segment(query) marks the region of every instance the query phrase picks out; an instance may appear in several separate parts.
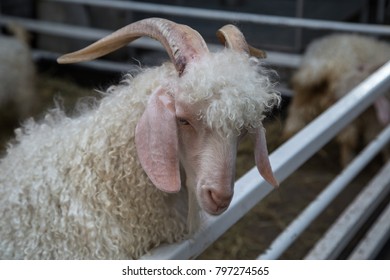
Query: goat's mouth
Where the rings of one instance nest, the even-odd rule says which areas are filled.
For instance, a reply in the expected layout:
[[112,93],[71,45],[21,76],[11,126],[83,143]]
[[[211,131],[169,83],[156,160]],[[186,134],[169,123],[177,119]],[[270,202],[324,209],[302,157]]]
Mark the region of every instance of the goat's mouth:
[[219,191],[218,188],[206,186],[202,186],[200,190],[200,199],[202,208],[209,214],[212,215],[219,215],[226,211],[229,206],[233,196],[233,191]]

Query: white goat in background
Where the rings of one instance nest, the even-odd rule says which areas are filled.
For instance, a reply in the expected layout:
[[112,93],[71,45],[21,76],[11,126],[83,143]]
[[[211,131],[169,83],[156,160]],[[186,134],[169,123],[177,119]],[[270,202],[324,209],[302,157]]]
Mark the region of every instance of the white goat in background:
[[[288,112],[288,116],[284,130],[284,138],[290,137],[301,129],[316,117],[340,99],[382,65],[390,59],[390,44],[366,36],[349,34],[334,34],[313,41],[308,47],[303,57],[302,64],[293,76],[292,83],[294,91],[294,96]],[[360,142],[369,143],[390,120],[390,92],[375,102],[373,106],[366,111],[339,134],[336,139],[340,147],[340,161],[342,166],[346,166],[353,158],[359,146]]]
[[157,18],[151,18],[130,24],[84,49],[59,58],[61,64],[93,59],[111,52],[142,36],[148,36],[161,41],[172,61],[155,68],[146,69],[133,78],[128,76],[118,85],[109,88],[107,94],[96,107],[74,118],[67,117],[59,110],[54,110],[40,123],[30,122],[18,130],[15,143],[9,146],[6,157],[0,163],[0,258],[57,259],[117,259],[138,258],[152,248],[164,242],[175,242],[189,236],[198,227],[200,211],[217,216],[226,210],[233,196],[236,152],[239,141],[247,132],[255,137],[255,157],[258,168],[263,177],[273,185],[277,185],[269,163],[262,121],[265,113],[278,103],[280,98],[268,77],[268,73],[250,53],[256,51],[247,45],[241,32],[230,24],[219,30],[218,36],[229,47],[217,53],[210,53],[202,37],[190,27]]

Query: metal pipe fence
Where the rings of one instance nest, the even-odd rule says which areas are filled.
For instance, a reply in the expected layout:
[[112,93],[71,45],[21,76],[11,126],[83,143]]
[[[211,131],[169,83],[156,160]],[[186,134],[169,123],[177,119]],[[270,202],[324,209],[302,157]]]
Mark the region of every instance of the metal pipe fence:
[[[304,259],[333,259],[337,258],[353,239],[359,231],[370,218],[380,205],[385,197],[390,193],[390,160],[368,184],[353,201],[343,212],[336,221],[327,231],[324,235],[309,252]],[[379,151],[386,143],[385,138],[390,139],[390,127],[383,131],[376,141],[372,142],[361,155],[357,157],[351,165],[342,173],[354,172],[353,166],[356,166],[355,170],[365,165],[363,161],[367,161],[375,155],[374,150]],[[381,224],[382,230],[389,229],[390,235],[390,225],[389,221]],[[333,183],[333,191],[337,192],[336,179]],[[381,238],[374,238],[370,242],[376,240],[380,242]],[[325,190],[320,196],[325,197]],[[331,185],[327,189],[331,190]],[[363,162],[360,165],[359,161]],[[322,198],[318,197],[319,201]]]
[[[266,251],[256,259],[278,259],[286,250],[302,233],[326,208],[340,193],[363,169],[377,154],[382,148],[390,142],[390,124],[379,136],[376,141],[373,142],[358,156],[354,160],[341,174],[316,197],[305,209],[273,242]],[[342,247],[340,245],[338,253],[340,253]],[[337,257],[336,253],[332,257]]]

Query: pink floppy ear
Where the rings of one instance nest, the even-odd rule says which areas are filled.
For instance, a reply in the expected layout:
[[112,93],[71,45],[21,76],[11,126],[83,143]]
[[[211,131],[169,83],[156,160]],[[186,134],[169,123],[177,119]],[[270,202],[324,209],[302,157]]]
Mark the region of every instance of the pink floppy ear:
[[273,186],[277,187],[279,184],[275,177],[274,176],[269,160],[267,147],[265,135],[265,129],[261,126],[256,130],[255,137],[255,159],[256,165],[259,171],[259,172],[264,179]]
[[181,186],[178,155],[178,139],[174,100],[172,96],[168,94],[166,90],[162,88],[158,88],[155,92],[152,93],[149,99],[145,110],[136,127],[135,134],[135,142],[138,155],[141,164],[146,173],[155,186],[159,189],[166,192],[178,192]]

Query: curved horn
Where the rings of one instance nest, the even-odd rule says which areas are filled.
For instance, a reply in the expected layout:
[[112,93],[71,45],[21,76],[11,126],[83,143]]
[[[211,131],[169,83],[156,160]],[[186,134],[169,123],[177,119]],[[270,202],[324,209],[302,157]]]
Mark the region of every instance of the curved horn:
[[143,36],[147,36],[159,41],[164,46],[176,69],[181,76],[187,63],[195,58],[200,56],[208,52],[207,46],[200,34],[188,26],[177,24],[171,21],[159,18],[148,18],[130,24],[105,37],[81,50],[61,56],[56,60],[61,64],[78,62],[92,60],[114,51]]
[[241,32],[236,26],[229,24],[228,24],[219,29],[216,34],[219,41],[227,47],[233,49],[237,51],[243,51],[253,56],[261,58],[265,58],[267,54],[263,51],[255,48],[247,44],[247,43],[244,36]]

